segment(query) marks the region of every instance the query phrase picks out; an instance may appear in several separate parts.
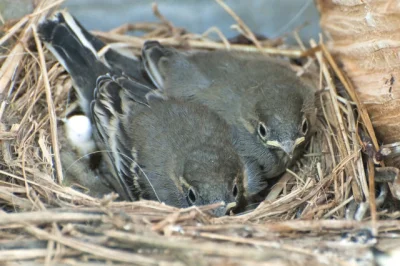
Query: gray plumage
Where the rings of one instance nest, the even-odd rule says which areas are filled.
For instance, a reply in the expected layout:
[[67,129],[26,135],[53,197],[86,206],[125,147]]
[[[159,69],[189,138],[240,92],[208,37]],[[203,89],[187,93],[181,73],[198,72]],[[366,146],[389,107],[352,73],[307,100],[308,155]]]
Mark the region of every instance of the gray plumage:
[[148,74],[159,89],[166,95],[204,104],[222,116],[232,127],[238,137],[235,145],[239,153],[245,160],[248,173],[248,186],[249,194],[255,194],[267,186],[267,179],[275,177],[284,172],[302,152],[306,142],[312,133],[312,127],[316,118],[314,103],[314,90],[299,78],[286,62],[258,54],[223,51],[196,51],[184,52],[171,48],[164,47],[157,42],[147,42],[144,46],[142,53],[143,61]]
[[[107,143],[112,150],[111,156],[118,174],[124,183],[122,187],[131,188],[128,192],[132,198],[158,199],[170,205],[185,207],[191,205],[202,205],[221,201],[234,202],[237,188],[243,192],[243,188],[235,187],[235,183],[241,183],[243,178],[243,169],[239,158],[231,142],[229,125],[213,112],[201,105],[170,99],[163,99],[141,84],[123,77],[102,76],[98,81],[98,91],[93,104],[93,115],[103,143]],[[192,203],[190,197],[194,194],[196,200]],[[137,174],[132,178],[132,172]]]
[[[134,79],[134,75],[127,76],[122,74],[124,66],[117,67],[118,60],[102,62],[95,53],[101,43],[91,37],[67,12],[57,13],[54,19],[42,23],[39,28],[40,35],[49,48],[70,74],[75,84],[82,107],[91,118],[97,129],[96,138],[102,146],[109,151],[109,161],[114,170],[114,180],[109,181],[125,199],[136,200],[140,198],[159,200],[167,204],[179,207],[208,204],[222,201],[241,205],[244,200],[244,167],[232,143],[233,138],[229,125],[214,112],[201,104],[185,102],[177,99],[162,97],[144,82]],[[223,207],[215,211],[215,215],[224,215],[227,209]]]

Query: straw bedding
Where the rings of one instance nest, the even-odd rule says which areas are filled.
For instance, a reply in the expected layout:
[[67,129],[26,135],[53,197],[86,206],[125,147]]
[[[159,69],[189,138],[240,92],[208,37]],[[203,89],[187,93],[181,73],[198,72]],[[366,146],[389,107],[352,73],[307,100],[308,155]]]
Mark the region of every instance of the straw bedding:
[[[320,102],[318,131],[313,138],[305,155],[293,169],[282,176],[270,190],[266,199],[254,210],[238,215],[215,218],[209,215],[209,210],[217,206],[194,207],[187,209],[178,209],[155,202],[118,202],[114,193],[101,198],[92,197],[80,190],[61,185],[69,169],[61,164],[60,153],[63,149],[62,119],[77,106],[70,77],[38,40],[36,29],[39,19],[55,10],[60,3],[45,0],[38,3],[33,14],[3,26],[0,42],[2,49],[0,76],[0,205],[0,262],[9,265],[43,265],[102,265],[297,265],[374,265],[373,246],[386,251],[396,246],[400,226],[396,200],[392,195],[395,189],[393,178],[389,181],[390,191],[387,182],[373,183],[376,164],[381,157],[369,118],[358,101],[353,89],[322,43],[309,42],[314,49],[288,48],[279,41],[258,41],[255,36],[223,1],[218,1],[236,21],[236,29],[253,44],[230,44],[215,27],[209,32],[217,32],[222,41],[216,42],[203,35],[190,34],[173,25],[160,14],[154,5],[153,10],[161,22],[124,25],[109,32],[93,32],[113,47],[122,47],[138,54],[145,39],[156,39],[163,44],[183,48],[210,49],[234,49],[265,53],[292,58],[302,62],[302,66],[296,66],[299,74],[315,77]],[[129,30],[144,30],[143,37],[135,37],[124,34]]]

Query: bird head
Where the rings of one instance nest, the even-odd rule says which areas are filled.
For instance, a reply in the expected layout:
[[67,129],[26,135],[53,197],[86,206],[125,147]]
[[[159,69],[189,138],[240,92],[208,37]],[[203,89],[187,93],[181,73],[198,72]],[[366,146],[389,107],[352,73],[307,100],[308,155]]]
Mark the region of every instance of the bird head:
[[290,161],[295,157],[301,147],[303,147],[313,132],[313,127],[316,117],[314,103],[314,99],[311,95],[308,99],[306,94],[297,92],[294,88],[291,92],[287,93],[267,95],[262,95],[255,104],[253,112],[247,112],[251,114],[249,126],[251,125],[250,129],[254,136],[266,147],[270,150],[274,150]]
[[257,136],[264,145],[270,149],[282,151],[290,160],[294,157],[299,148],[304,146],[311,134],[314,121],[314,116],[305,109],[307,103],[301,100],[291,98],[293,99],[288,99],[287,105],[281,108],[277,108],[275,113],[271,115],[266,112],[260,114],[256,132]]
[[190,158],[185,162],[183,174],[179,179],[180,184],[189,206],[194,206],[205,205],[217,203],[222,203],[221,207],[218,208],[213,211],[214,216],[222,216],[226,214],[231,210],[236,211],[243,207],[245,203],[244,174],[244,168],[237,154],[233,152],[227,157],[219,156],[218,153],[214,154],[206,154],[194,157]]

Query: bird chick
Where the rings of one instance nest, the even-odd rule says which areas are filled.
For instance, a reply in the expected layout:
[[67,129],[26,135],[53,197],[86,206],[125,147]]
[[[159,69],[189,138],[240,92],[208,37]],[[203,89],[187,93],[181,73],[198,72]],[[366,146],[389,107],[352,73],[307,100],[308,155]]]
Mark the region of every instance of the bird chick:
[[122,74],[121,69],[99,59],[96,52],[96,41],[90,40],[91,36],[68,12],[60,12],[52,19],[45,21],[39,27],[40,36],[48,48],[69,73],[74,81],[80,104],[95,126],[95,136],[100,145],[106,147],[115,174],[110,182],[125,199],[136,200],[141,198],[161,201],[173,206],[184,207],[224,202],[224,206],[215,210],[214,214],[218,216],[225,214],[230,206],[242,205],[244,201],[244,166],[234,148],[230,126],[214,112],[199,103],[192,103],[172,98],[162,97],[144,82]]
[[90,120],[87,116],[83,115],[74,115],[65,119],[64,120],[64,125],[66,136],[72,146],[78,151],[80,156],[85,156],[94,151],[96,147],[94,141],[92,137],[92,126]]
[[158,89],[166,96],[179,98],[189,101],[203,104],[215,111],[227,121],[236,135],[235,147],[245,162],[248,176],[248,191],[250,195],[255,195],[267,186],[267,180],[283,173],[302,153],[306,144],[313,132],[313,128],[316,118],[314,102],[314,89],[300,79],[287,63],[280,60],[257,54],[222,51],[194,51],[185,52],[162,46],[159,42],[151,41],[145,43],[142,52],[142,58],[146,71]]
[[[106,144],[111,150],[110,154],[123,188],[131,188],[125,192],[132,199],[140,198],[158,200],[174,206],[184,207],[209,204],[223,201],[227,204],[241,201],[243,190],[243,166],[231,142],[229,125],[213,112],[201,105],[173,99],[163,99],[151,89],[146,87],[141,84],[122,76],[103,76],[98,79],[96,96],[92,106],[92,113],[102,142]],[[225,213],[225,208],[219,208],[216,214],[221,215]]]
[[58,128],[60,147],[60,154],[64,177],[63,185],[73,187],[82,191],[94,197],[100,198],[113,192],[112,188],[108,186],[100,176],[100,172],[91,167],[91,159],[90,154],[96,150],[96,146],[92,137],[92,130],[90,121],[87,116],[81,115],[73,115],[62,120],[64,124]]

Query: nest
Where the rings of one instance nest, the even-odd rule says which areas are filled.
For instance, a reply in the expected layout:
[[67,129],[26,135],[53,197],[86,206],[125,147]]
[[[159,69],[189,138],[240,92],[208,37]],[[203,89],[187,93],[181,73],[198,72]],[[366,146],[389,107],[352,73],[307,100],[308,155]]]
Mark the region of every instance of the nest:
[[[39,2],[34,13],[3,26],[4,34],[0,41],[5,56],[1,56],[0,85],[2,99],[0,107],[0,136],[1,140],[0,173],[0,224],[1,230],[0,261],[10,264],[29,261],[33,265],[107,264],[162,265],[322,265],[330,264],[345,265],[356,260],[364,265],[371,265],[374,259],[371,247],[376,246],[378,238],[382,249],[389,247],[394,241],[384,242],[383,237],[400,230],[399,214],[393,201],[388,200],[390,194],[386,183],[374,183],[375,163],[381,163],[377,143],[369,117],[358,100],[354,90],[322,43],[309,42],[314,49],[289,49],[279,40],[259,41],[234,12],[221,1],[216,0],[236,21],[236,28],[250,44],[231,44],[218,29],[213,28],[202,35],[191,34],[173,25],[159,13],[154,4],[153,9],[160,22],[124,25],[109,32],[92,32],[112,47],[123,47],[138,55],[145,39],[157,40],[164,45],[182,48],[239,50],[288,57],[303,62],[298,68],[298,74],[318,76],[319,118],[318,131],[312,140],[306,153],[295,168],[282,176],[270,190],[267,197],[256,209],[242,214],[217,218],[211,217],[208,211],[219,206],[207,206],[179,209],[152,201],[118,202],[113,194],[100,198],[95,198],[72,188],[61,185],[64,173],[60,158],[60,121],[76,104],[68,97],[73,89],[70,77],[38,40],[36,29],[40,18],[50,14],[60,3],[47,0]],[[128,30],[145,32],[140,38],[124,34]],[[216,32],[222,41],[212,41],[207,35]]]

